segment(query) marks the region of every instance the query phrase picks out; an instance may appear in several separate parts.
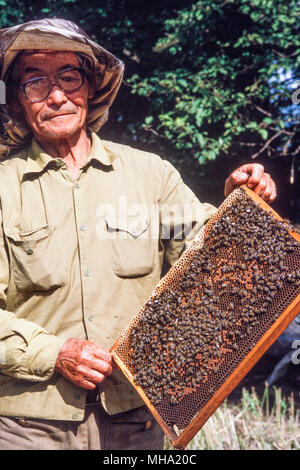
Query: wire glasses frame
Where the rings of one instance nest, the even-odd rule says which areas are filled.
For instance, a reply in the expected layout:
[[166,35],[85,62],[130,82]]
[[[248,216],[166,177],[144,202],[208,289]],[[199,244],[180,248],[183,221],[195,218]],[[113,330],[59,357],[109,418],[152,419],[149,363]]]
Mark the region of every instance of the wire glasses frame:
[[53,80],[51,80],[46,76],[36,77],[26,81],[19,86],[26,99],[33,103],[43,101],[48,98],[54,84],[58,86],[64,93],[71,93],[81,88],[84,83],[85,75],[84,69],[80,67],[72,67],[61,71],[56,74]]

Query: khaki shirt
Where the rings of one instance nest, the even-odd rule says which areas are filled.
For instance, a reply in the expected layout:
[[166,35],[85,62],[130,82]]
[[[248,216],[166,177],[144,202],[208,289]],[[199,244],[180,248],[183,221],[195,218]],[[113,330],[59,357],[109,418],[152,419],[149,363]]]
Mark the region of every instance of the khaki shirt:
[[[59,350],[66,338],[82,338],[95,342],[107,349],[111,348],[129,322],[150,296],[165,270],[177,260],[189,241],[193,239],[202,225],[216,210],[212,205],[200,203],[171,164],[155,155],[110,142],[102,141],[93,133],[91,151],[76,180],[72,179],[64,160],[47,155],[34,139],[30,148],[12,156],[0,163],[1,228],[0,235],[0,415],[80,421],[84,416],[86,391],[78,387],[53,370]],[[108,413],[113,414],[142,405],[141,399],[120,372],[116,371],[100,385],[101,400]]]

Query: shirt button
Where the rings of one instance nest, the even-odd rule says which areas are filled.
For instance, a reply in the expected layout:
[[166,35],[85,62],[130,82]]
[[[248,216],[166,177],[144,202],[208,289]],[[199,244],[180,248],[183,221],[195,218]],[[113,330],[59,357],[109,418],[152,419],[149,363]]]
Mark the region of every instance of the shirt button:
[[62,168],[60,167],[64,166],[64,162],[60,160],[57,160],[56,163],[56,167],[58,168]]
[[86,226],[85,225],[81,225],[80,228],[81,231],[86,231]]
[[79,183],[76,183],[75,186],[76,189],[79,189],[80,185]]
[[93,315],[90,315],[88,318],[89,321],[92,321],[93,319]]
[[40,376],[41,374],[41,370],[39,369],[35,369],[34,371],[37,376]]
[[85,273],[85,275],[86,277],[90,277],[91,273],[87,270]]
[[75,393],[73,396],[75,400],[79,400],[81,397],[80,393]]
[[33,250],[29,248],[27,251],[28,256],[29,255],[33,254]]
[[74,413],[73,415],[72,413],[72,418],[73,420],[77,420],[78,418],[78,414]]

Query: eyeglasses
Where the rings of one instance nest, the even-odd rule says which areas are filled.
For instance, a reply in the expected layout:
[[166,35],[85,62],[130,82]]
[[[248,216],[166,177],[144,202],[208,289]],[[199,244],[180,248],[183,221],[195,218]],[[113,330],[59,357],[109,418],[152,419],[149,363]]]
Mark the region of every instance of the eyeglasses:
[[59,72],[55,75],[54,80],[50,80],[49,78],[45,76],[33,78],[28,80],[21,84],[20,88],[26,98],[33,103],[42,101],[46,99],[49,95],[51,91],[54,84],[56,84],[62,91],[66,93],[70,93],[79,89],[83,85],[85,76],[83,68],[78,67],[74,67],[63,70]]

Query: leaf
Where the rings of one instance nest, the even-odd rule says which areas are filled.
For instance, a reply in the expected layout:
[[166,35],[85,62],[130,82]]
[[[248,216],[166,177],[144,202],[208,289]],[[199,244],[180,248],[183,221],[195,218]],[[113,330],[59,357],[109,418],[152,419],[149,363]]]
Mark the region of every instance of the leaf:
[[178,79],[177,82],[178,84],[185,88],[189,87],[188,86],[188,82],[184,79]]
[[267,140],[268,136],[268,131],[265,129],[259,129],[259,133],[264,140]]
[[145,123],[146,125],[150,125],[153,121],[154,120],[153,116],[147,116],[145,119]]
[[198,133],[194,135],[194,137],[195,141],[199,144],[201,148],[204,148],[206,144],[206,140],[202,134],[200,133]]

